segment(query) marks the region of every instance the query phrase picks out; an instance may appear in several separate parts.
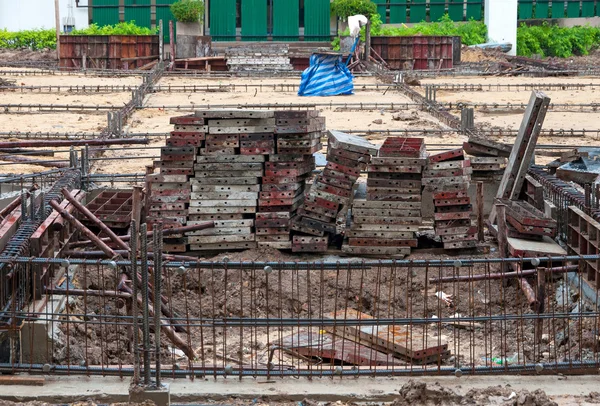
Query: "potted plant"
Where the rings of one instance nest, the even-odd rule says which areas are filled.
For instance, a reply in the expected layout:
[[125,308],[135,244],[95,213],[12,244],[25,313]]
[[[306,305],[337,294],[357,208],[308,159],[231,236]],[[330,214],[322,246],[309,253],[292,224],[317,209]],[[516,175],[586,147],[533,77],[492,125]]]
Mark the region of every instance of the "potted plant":
[[203,36],[203,24],[202,24],[205,7],[203,0],[179,0],[170,6],[171,11],[176,20],[176,40],[177,44],[176,53],[176,58],[187,58],[199,56],[196,51],[198,41],[198,37]]
[[180,33],[184,35],[203,35],[202,28],[202,22],[205,8],[203,0],[179,0],[170,6],[171,11],[177,21],[176,23],[178,35]]

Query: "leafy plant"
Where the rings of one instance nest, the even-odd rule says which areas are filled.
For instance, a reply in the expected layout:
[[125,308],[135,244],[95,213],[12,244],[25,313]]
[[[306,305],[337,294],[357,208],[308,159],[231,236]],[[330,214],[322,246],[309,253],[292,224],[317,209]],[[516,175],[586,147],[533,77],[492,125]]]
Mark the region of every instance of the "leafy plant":
[[171,5],[170,8],[172,13],[177,20],[177,21],[185,23],[191,23],[198,22],[204,13],[204,2],[201,0],[179,0]]
[[152,35],[157,33],[158,29],[149,29],[151,28],[137,26],[133,20],[129,22],[123,22],[113,25],[98,26],[97,24],[91,24],[88,28],[71,31],[71,35]]
[[50,49],[56,49],[56,35],[55,30],[51,29],[25,30],[17,32],[8,32],[10,31],[0,29],[0,48],[17,49],[22,49],[24,48],[33,50]]
[[373,14],[377,14],[377,5],[370,0],[334,0],[331,4],[331,11],[339,17],[344,18],[355,15],[360,14],[367,16],[367,17]]
[[539,26],[527,26],[523,24],[518,28],[517,35],[517,51],[519,55],[530,57],[534,55],[538,55],[542,57],[557,57],[566,58],[576,55],[588,55],[590,51],[600,45],[600,28],[589,26],[561,27],[545,23]]

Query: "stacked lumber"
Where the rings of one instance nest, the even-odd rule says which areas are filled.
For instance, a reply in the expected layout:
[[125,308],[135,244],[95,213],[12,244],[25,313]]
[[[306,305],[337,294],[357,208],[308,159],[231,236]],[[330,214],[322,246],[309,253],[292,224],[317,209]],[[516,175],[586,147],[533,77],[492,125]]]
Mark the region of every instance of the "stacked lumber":
[[372,158],[367,170],[367,192],[366,199],[357,199],[353,201],[351,229],[346,233],[349,241],[341,248],[345,253],[379,255],[409,255],[412,247],[418,246],[415,234],[422,222],[421,211],[422,184],[421,179],[423,170],[427,162],[424,141],[420,138],[389,137],[379,149],[378,156]]
[[[336,131],[329,131],[328,138],[327,164],[322,174],[318,175],[305,196],[303,205],[298,211],[298,215],[293,218],[291,224],[292,229],[300,233],[320,237],[339,234],[345,229],[347,213],[352,202],[354,194],[354,186],[362,171],[370,161],[371,155],[377,153],[377,147],[362,138]],[[310,239],[298,237],[293,240],[292,251],[297,252],[307,251],[316,252],[324,252],[327,248],[327,244],[324,239],[319,239],[320,245],[314,239]]]
[[254,229],[254,221],[264,168],[265,156],[274,152],[274,132],[275,126],[274,111],[222,110],[200,110],[195,115],[204,119],[207,130],[205,147],[200,149],[194,167],[194,175],[190,180],[192,193],[190,201],[189,214],[189,222],[215,221],[215,228],[192,233],[188,238],[191,251],[246,249],[257,247]]
[[268,155],[258,203],[258,212],[256,216],[256,239],[259,246],[267,246],[280,249],[292,249],[292,243],[290,239],[290,220],[296,213],[303,201],[306,181],[311,175],[315,167],[315,160],[312,153],[319,151],[322,146],[320,142],[322,132],[325,128],[325,117],[320,117],[317,110],[306,111],[275,111],[275,147],[276,153]]
[[463,150],[458,149],[430,156],[427,168],[423,174],[423,182],[425,189],[432,192],[434,203],[434,224],[435,234],[440,237],[445,249],[473,248],[477,246],[477,228],[470,222],[473,209],[468,192],[472,171],[469,160],[465,158]]
[[536,208],[528,202],[518,200],[500,199],[496,201],[505,205],[505,213],[507,225],[507,231],[509,237],[541,241],[545,235],[554,239],[557,233],[557,221],[546,217],[545,213]]
[[[175,126],[166,142],[166,146],[161,149],[161,160],[155,162],[151,172],[146,177],[147,203],[147,222],[151,225],[158,221],[162,221],[164,228],[180,227],[186,225],[191,194],[189,183],[191,177],[194,173],[194,164],[198,150],[204,146],[207,128],[204,124],[204,118],[193,115],[174,117],[169,122]],[[187,241],[182,235],[173,235],[164,239],[164,252],[185,252],[187,248]],[[158,174],[152,173],[156,168],[160,169]]]
[[227,65],[230,71],[289,71],[293,70],[293,66],[290,62],[289,54],[289,48],[287,44],[261,44],[259,45],[251,45],[231,47],[225,50],[225,54],[227,61]]

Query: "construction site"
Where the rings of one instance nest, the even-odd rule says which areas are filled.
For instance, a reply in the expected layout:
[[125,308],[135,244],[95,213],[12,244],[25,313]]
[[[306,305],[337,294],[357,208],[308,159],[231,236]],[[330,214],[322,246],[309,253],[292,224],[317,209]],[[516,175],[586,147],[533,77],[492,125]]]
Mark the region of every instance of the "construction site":
[[[108,402],[152,400],[158,404],[193,401],[189,391],[210,392],[206,385],[225,385],[223,400],[236,395],[243,401],[265,396],[296,403],[312,393],[305,386],[339,385],[346,402],[368,382],[375,392],[359,395],[368,400],[386,402],[394,399],[376,378],[411,378],[432,384],[494,376],[486,386],[511,378],[514,389],[478,394],[475,401],[489,404],[489,396],[512,399],[511,392],[532,377],[548,379],[537,385],[551,392],[556,379],[596,382],[600,364],[600,221],[599,72],[590,61],[541,61],[463,48],[462,60],[444,66],[441,59],[421,68],[397,69],[392,55],[374,43],[372,57],[352,59],[353,93],[341,96],[299,96],[302,68],[269,66],[273,55],[256,49],[244,68],[209,69],[219,59],[159,60],[149,69],[62,68],[35,62],[12,62],[0,67],[0,375],[5,400],[68,403],[78,399],[107,399],[111,384],[124,383],[129,394],[112,394]],[[468,397],[442,391],[429,401],[464,402]],[[49,387],[46,396],[29,395],[29,384]],[[99,393],[78,393],[78,382],[85,382]],[[304,396],[286,396],[295,384]],[[410,404],[409,387],[399,392]]]

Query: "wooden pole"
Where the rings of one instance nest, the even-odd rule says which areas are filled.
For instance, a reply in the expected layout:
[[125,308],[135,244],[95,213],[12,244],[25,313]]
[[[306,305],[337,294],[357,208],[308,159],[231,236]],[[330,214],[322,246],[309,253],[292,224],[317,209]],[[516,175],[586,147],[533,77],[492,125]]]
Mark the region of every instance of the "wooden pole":
[[54,0],[55,8],[55,13],[56,35],[56,42],[57,60],[60,60],[60,34],[61,32],[60,15],[59,0]]
[[176,51],[175,47],[176,47],[175,43],[174,32],[173,21],[171,20],[170,19],[169,24],[170,42],[171,64],[172,70],[175,66]]
[[477,218],[478,236],[478,240],[483,243],[484,239],[484,201],[483,184],[482,180],[477,183],[477,197],[476,195],[477,203]]

